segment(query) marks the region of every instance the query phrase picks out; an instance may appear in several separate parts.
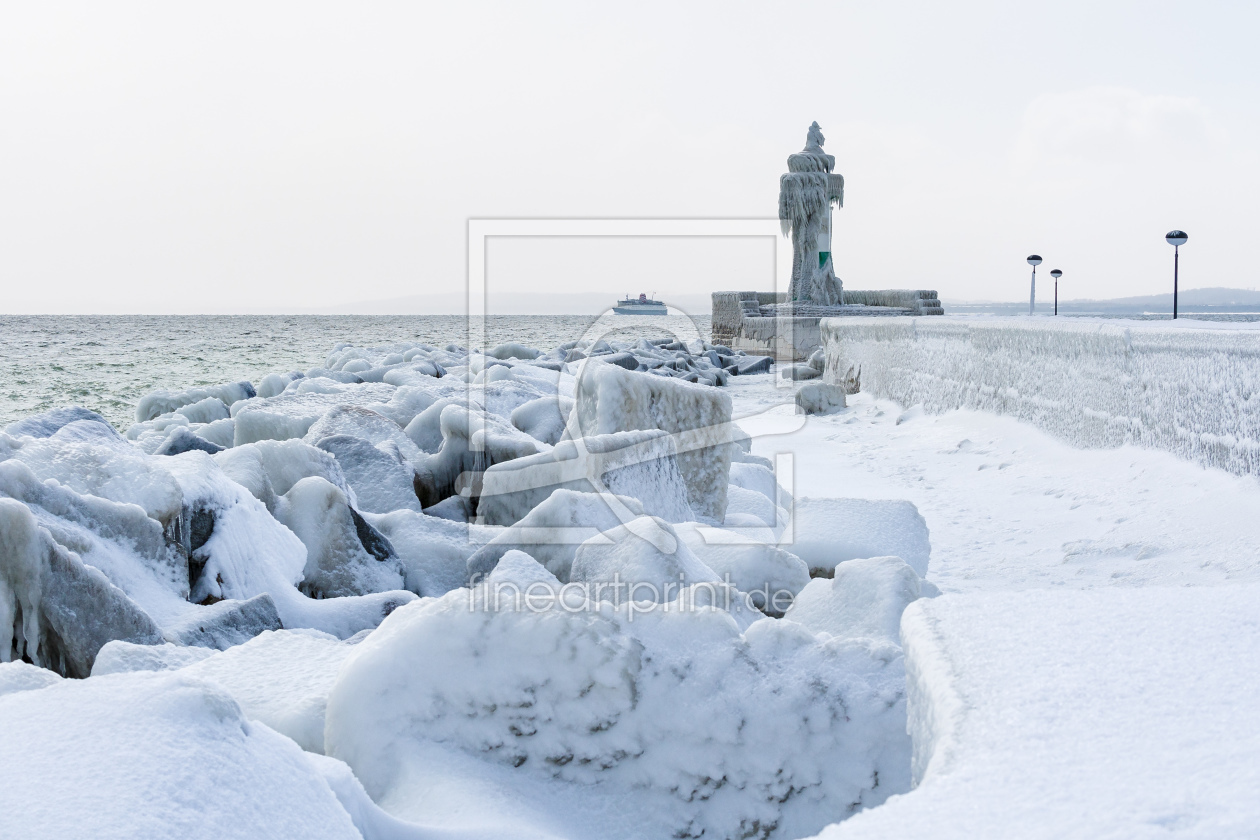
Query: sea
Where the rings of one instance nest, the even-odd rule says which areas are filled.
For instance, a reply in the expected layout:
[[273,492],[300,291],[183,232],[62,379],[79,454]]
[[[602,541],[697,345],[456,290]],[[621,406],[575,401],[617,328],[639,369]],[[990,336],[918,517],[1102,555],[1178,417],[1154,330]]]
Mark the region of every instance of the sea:
[[[157,389],[183,390],[190,387],[246,380],[257,383],[268,373],[319,368],[338,342],[373,347],[413,341],[442,347],[449,343],[468,346],[469,320],[459,315],[358,316],[284,315],[128,316],[0,315],[0,428],[17,419],[54,408],[75,405],[97,411],[122,431],[135,421],[135,407],[140,397]],[[473,320],[474,334],[483,335],[485,348],[510,340],[543,350],[586,337],[625,340],[666,336],[709,338],[709,316],[605,316],[586,315],[493,315]]]
[[[122,431],[134,422],[135,405],[142,396],[158,389],[182,390],[191,387],[244,380],[258,383],[267,373],[318,368],[338,343],[377,346],[406,342],[468,346],[469,320],[459,315],[214,315],[192,316],[146,315],[0,315],[0,428],[17,419],[53,408],[76,404],[99,412]],[[666,336],[710,338],[710,316],[616,316],[602,315],[493,315],[472,320],[475,336],[484,335],[484,347],[510,341],[545,350],[588,336],[620,340]],[[1260,321],[1260,313],[1187,313],[1186,319],[1226,321]],[[1098,314],[1065,316],[1165,320],[1168,314]]]

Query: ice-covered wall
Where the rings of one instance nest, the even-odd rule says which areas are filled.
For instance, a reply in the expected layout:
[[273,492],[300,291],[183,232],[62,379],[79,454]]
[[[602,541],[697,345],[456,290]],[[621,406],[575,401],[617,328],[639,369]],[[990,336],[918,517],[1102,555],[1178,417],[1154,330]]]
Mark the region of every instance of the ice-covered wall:
[[1255,325],[1184,321],[1179,323],[1082,319],[949,317],[892,319],[837,318],[824,320],[821,329],[827,355],[825,380],[836,384],[860,378],[861,390],[908,406],[921,403],[930,414],[967,407],[1017,417],[1081,447],[1111,447],[1129,444],[1158,449],[1239,474],[1260,474],[1260,331]]

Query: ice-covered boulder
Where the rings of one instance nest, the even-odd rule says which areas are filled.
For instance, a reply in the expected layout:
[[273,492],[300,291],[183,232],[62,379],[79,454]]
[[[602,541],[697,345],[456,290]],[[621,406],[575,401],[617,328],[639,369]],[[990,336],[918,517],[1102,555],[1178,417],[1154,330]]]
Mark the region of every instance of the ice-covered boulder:
[[310,477],[320,477],[337,487],[353,500],[353,494],[334,456],[330,453],[298,440],[265,441],[239,446],[215,455],[215,461],[227,476],[242,486],[274,513],[277,497],[285,494],[300,480]]
[[[322,598],[364,594],[401,589],[404,582],[393,546],[350,508],[345,495],[336,487],[318,476],[300,480],[285,495],[275,514],[279,521],[295,534],[305,548],[304,566],[300,576],[300,588],[307,596]],[[376,553],[369,553],[369,545]]]
[[482,472],[494,464],[536,454],[545,446],[493,414],[470,411],[463,406],[452,404],[443,408],[440,417],[442,443],[437,453],[424,458],[416,464],[416,492],[423,507],[428,507],[464,489],[472,488],[475,496]]
[[640,502],[634,498],[558,489],[519,521],[499,534],[467,559],[467,579],[474,581],[482,579],[492,571],[505,553],[514,549],[524,551],[564,582],[569,580],[570,568],[578,547],[587,540],[642,515],[644,510]]
[[265,592],[245,600],[224,600],[199,608],[184,619],[172,623],[164,628],[164,637],[183,645],[225,650],[233,646],[242,644],[264,632],[280,629],[282,625],[276,605],[271,596]]
[[354,384],[342,384],[325,379],[305,377],[297,382],[294,388],[270,398],[256,398],[242,401],[231,406],[231,414],[235,421],[234,446],[266,440],[284,440],[303,437],[315,423],[331,409],[349,405],[368,406],[388,403],[398,390],[393,386],[380,383]]
[[88,677],[97,652],[106,643],[116,639],[153,644],[164,641],[159,627],[122,590],[112,585],[101,571],[83,564],[79,557],[57,544],[24,504],[9,498],[0,498],[0,661],[7,662],[25,655],[33,662],[70,677]]
[[489,543],[500,530],[453,521],[422,513],[401,510],[378,516],[369,514],[365,517],[389,540],[399,558],[405,579],[405,588],[424,596],[440,596],[453,589],[466,586],[469,578],[468,559]]
[[899,556],[922,578],[927,574],[931,547],[926,522],[910,501],[803,497],[795,500],[791,524],[793,539],[790,550],[808,564],[813,576],[830,577],[839,563],[859,558]]
[[501,344],[486,352],[486,355],[499,360],[516,359],[532,360],[541,355],[540,351],[518,343],[510,342]]
[[799,413],[810,415],[827,415],[832,414],[846,407],[846,392],[843,386],[824,383],[811,382],[797,389],[795,401]]
[[731,402],[729,396],[715,389],[690,385],[670,378],[656,377],[626,370],[593,359],[583,363],[575,388],[575,405],[566,435],[575,438],[634,430],[661,429],[674,435],[679,469],[687,485],[689,502],[697,517],[713,524],[719,523],[725,518],[729,467],[731,460]]
[[668,523],[658,518],[643,516],[604,532],[584,542],[577,548],[569,575],[569,581],[584,584],[590,598],[617,602],[636,601],[664,603],[675,599],[682,589],[699,582],[719,582],[719,577],[693,554]]
[[[314,840],[359,840],[362,836],[321,773],[296,744],[265,726],[252,725],[226,688],[176,672],[123,674],[86,680],[69,680],[41,689],[0,696],[0,805],[5,835],[17,838],[104,838],[179,837],[185,840],[242,840],[261,837],[299,837]],[[213,817],[206,812],[212,803],[222,803]]]
[[659,430],[614,433],[563,441],[549,451],[496,464],[485,470],[476,514],[485,525],[512,525],[560,488],[589,492],[609,492],[638,499],[646,512],[672,522],[684,522],[694,518],[688,499],[687,488],[679,469],[672,436]]
[[188,404],[175,409],[174,413],[184,416],[192,423],[208,423],[228,418],[230,414],[228,405],[216,396],[209,396],[194,403]]
[[189,451],[198,450],[213,454],[223,451],[225,447],[210,442],[187,427],[176,426],[168,434],[164,441],[153,454],[170,456]]
[[404,459],[412,460],[421,454],[420,450],[406,434],[401,426],[391,419],[375,411],[361,406],[348,405],[332,408],[311,426],[304,438],[306,442],[316,445],[324,438],[341,435],[359,438],[375,446],[391,447],[399,452]]
[[820,371],[807,364],[792,364],[784,366],[780,370],[780,378],[788,380],[801,381],[815,379],[822,375]]
[[443,436],[441,425],[441,414],[446,407],[455,404],[480,408],[480,406],[467,400],[462,401],[456,398],[441,398],[418,413],[404,428],[404,432],[421,451],[435,455],[441,447]]
[[742,516],[769,528],[776,529],[786,522],[787,513],[769,497],[755,490],[750,490],[738,485],[732,484],[728,487],[728,497],[726,522],[744,522],[736,518]]
[[535,438],[550,445],[554,445],[560,441],[574,404],[574,400],[558,395],[541,397],[518,406],[511,414],[511,423],[517,428]]
[[5,427],[5,433],[14,437],[27,436],[38,438],[49,438],[63,427],[71,423],[82,421],[97,423],[110,431],[116,438],[118,434],[104,417],[96,412],[77,406],[55,409],[18,420]]
[[251,383],[246,380],[241,382],[187,389],[183,391],[158,390],[150,393],[140,399],[136,409],[136,421],[141,422],[148,421],[165,414],[171,413],[185,407],[200,403],[208,399],[215,399],[230,407],[236,403],[256,396],[256,392]]
[[92,676],[97,677],[111,674],[141,671],[174,671],[215,655],[218,650],[210,647],[186,646],[167,642],[154,645],[143,645],[117,640],[110,642],[101,648],[93,665]]
[[462,811],[462,824],[493,836],[604,837],[738,837],[803,836],[909,788],[901,658],[897,648],[819,638],[795,624],[764,619],[742,634],[728,613],[717,609],[639,605],[643,611],[616,610],[606,601],[538,607],[541,599],[497,597],[493,586],[518,581],[540,593],[549,583],[515,553],[503,577],[475,588],[401,608],[355,649],[337,677],[326,711],[325,747],[329,755],[345,760],[376,801],[406,802],[409,812],[439,818]]
[[687,523],[675,526],[675,531],[693,553],[721,579],[748,594],[754,607],[769,615],[780,618],[796,596],[810,581],[808,566],[797,556],[774,545],[736,532]]
[[[49,437],[41,439],[18,439],[9,457],[27,465],[41,481],[53,479],[81,494],[89,494],[119,502],[138,504],[155,520],[168,523],[179,514],[182,503],[182,494],[178,484],[168,470],[170,459],[147,455],[117,436],[102,435],[91,439],[76,435],[58,436],[75,423],[70,423]],[[96,422],[88,422],[89,426],[100,427]]]
[[279,395],[293,382],[305,376],[300,372],[295,371],[287,373],[272,373],[265,376],[256,388],[256,396],[265,399]]
[[912,568],[897,557],[876,557],[850,560],[837,566],[834,579],[815,579],[802,589],[783,617],[802,624],[817,633],[824,632],[839,638],[870,638],[900,645],[900,620],[906,606],[921,597],[931,597],[940,593],[935,586],[921,579]]
[[421,510],[417,494],[415,470],[392,441],[375,446],[362,438],[339,434],[319,439],[316,445],[334,456],[347,481],[354,490],[357,506],[364,511],[383,513],[400,509]]

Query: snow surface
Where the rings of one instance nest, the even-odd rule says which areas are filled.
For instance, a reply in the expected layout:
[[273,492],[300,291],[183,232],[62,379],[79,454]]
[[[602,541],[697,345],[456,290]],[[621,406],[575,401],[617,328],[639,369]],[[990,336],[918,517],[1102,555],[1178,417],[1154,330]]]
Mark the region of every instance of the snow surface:
[[356,840],[361,836],[321,773],[296,744],[259,723],[248,721],[231,695],[221,686],[176,672],[124,674],[65,681],[40,689],[0,695],[0,809],[4,836],[18,838],[217,838],[299,837]]
[[1260,627],[1255,615],[1260,586],[1225,587],[1110,589],[1088,592],[1037,591],[953,596],[915,603],[903,618],[915,753],[916,790],[820,834],[822,838],[1123,837],[1251,837],[1260,823],[1260,801],[1255,794],[1260,756]]
[[[78,681],[20,662],[0,664],[0,813],[21,813],[20,836],[87,836],[90,812],[105,836],[240,835],[406,837],[802,837],[825,829],[882,836],[955,830],[968,836],[1085,835],[1254,834],[1255,724],[1245,709],[1255,679],[1253,603],[1260,580],[1260,484],[1147,448],[1078,449],[1010,416],[899,405],[858,392],[819,415],[798,415],[793,394],[808,386],[774,376],[740,376],[729,349],[697,343],[584,341],[541,352],[510,345],[472,354],[454,345],[337,346],[319,368],[265,378],[256,396],[185,393],[155,397],[145,412],[179,403],[118,434],[88,411],[51,411],[0,433],[0,628],[12,631],[7,656],[29,653]],[[672,443],[672,451],[588,475],[594,434]],[[617,605],[589,589],[612,578],[679,584],[672,592]],[[548,479],[492,493],[501,475],[551,469],[576,460],[586,485]],[[130,615],[150,630],[142,639],[111,621]],[[241,816],[224,829],[216,821],[240,800]],[[490,601],[505,591],[545,597]],[[200,439],[227,449],[196,452]]]

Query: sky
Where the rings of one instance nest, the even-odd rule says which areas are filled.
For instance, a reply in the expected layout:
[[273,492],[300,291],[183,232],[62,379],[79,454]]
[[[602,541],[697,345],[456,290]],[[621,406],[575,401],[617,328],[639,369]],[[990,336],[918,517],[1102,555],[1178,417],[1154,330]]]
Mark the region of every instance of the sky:
[[[777,213],[778,177],[816,119],[846,181],[846,206],[837,212],[833,258],[847,289],[934,288],[948,300],[1022,300],[1028,295],[1028,253],[1063,271],[1062,298],[1104,298],[1171,291],[1172,252],[1162,235],[1174,227],[1190,233],[1181,260],[1182,287],[1255,287],[1251,249],[1260,181],[1260,3],[1074,2],[1046,4],[998,2],[662,3],[6,3],[0,14],[0,312],[328,312],[357,302],[457,294],[465,282],[465,231],[468,218],[768,218]],[[502,240],[491,240],[486,264],[490,297],[636,292],[700,297],[718,289],[769,289],[774,281],[770,240]]]

